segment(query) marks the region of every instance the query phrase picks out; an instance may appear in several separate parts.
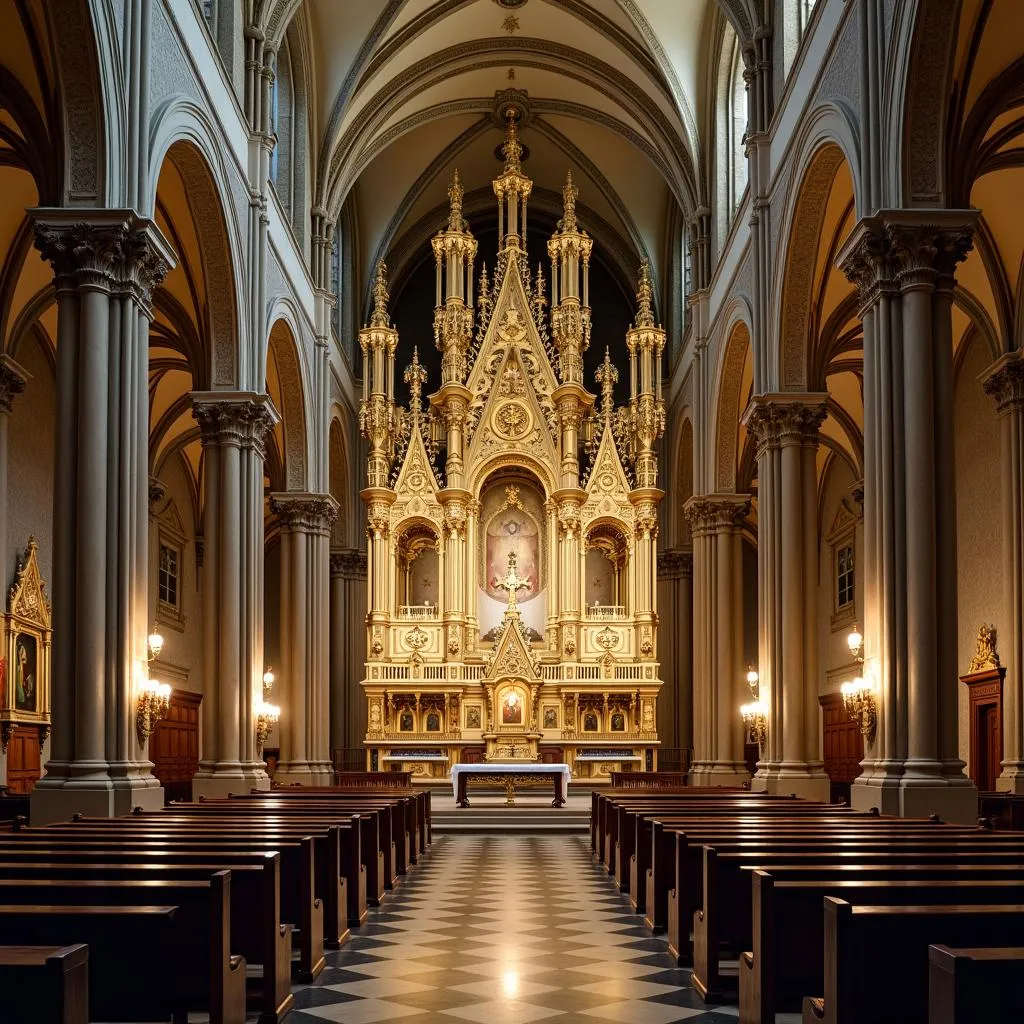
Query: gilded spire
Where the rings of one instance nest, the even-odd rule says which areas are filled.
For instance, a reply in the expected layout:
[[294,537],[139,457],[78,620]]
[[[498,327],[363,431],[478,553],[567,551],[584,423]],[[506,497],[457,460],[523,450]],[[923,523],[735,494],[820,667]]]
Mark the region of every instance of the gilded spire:
[[505,159],[504,172],[521,172],[522,146],[518,138],[517,129],[518,113],[514,107],[509,107],[505,113],[507,123],[505,139],[501,150]]
[[390,325],[387,305],[389,298],[386,281],[387,275],[386,263],[382,260],[377,263],[376,277],[373,291],[374,297],[374,309],[371,316],[370,325],[374,327],[386,327]]
[[613,391],[619,376],[617,368],[613,365],[610,356],[610,349],[606,347],[605,357],[595,374],[595,378],[601,389],[601,414],[603,422],[608,426],[611,422],[614,402]]
[[427,373],[420,363],[418,356],[418,347],[414,347],[412,363],[405,369],[403,378],[410,390],[410,410],[414,424],[418,425],[422,414],[422,390],[427,378]]
[[535,280],[535,285],[534,302],[540,300],[546,305],[546,281],[542,263],[538,260],[537,269],[537,274]]
[[580,192],[573,182],[571,170],[569,170],[562,190],[564,207],[561,229],[565,232],[573,232],[577,231],[576,210],[576,202]]
[[454,232],[461,231],[463,226],[463,218],[462,214],[464,193],[464,188],[461,184],[457,167],[453,172],[452,178],[448,190],[448,195],[450,202],[450,212],[448,230]]
[[645,258],[641,263],[640,278],[637,294],[638,310],[635,324],[639,328],[653,328],[655,324],[652,306],[653,290],[651,281],[649,263]]

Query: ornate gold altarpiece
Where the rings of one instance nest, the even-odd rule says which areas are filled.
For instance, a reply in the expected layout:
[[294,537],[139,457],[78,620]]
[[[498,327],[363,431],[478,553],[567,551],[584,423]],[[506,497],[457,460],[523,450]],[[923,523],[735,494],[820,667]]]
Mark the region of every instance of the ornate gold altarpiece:
[[596,375],[601,401],[583,385],[583,356],[591,336],[588,278],[593,241],[576,223],[576,190],[570,175],[563,190],[564,215],[548,244],[551,267],[550,315],[542,267],[532,280],[525,251],[527,204],[533,182],[523,173],[514,106],[506,112],[505,167],[493,184],[499,207],[499,251],[492,281],[483,268],[473,302],[475,241],[462,214],[463,189],[456,173],[451,184],[449,224],[432,240],[438,276],[433,336],[442,355],[442,384],[423,409],[426,373],[415,354],[403,377],[411,392],[408,410],[394,402],[394,359],[399,336],[389,320],[385,267],[378,265],[371,322],[360,334],[364,369],[360,424],[369,446],[366,504],[369,554],[366,676],[368,769],[404,769],[421,781],[444,779],[459,761],[566,761],[576,778],[607,782],[610,771],[655,769],[657,760],[656,702],[661,682],[657,657],[656,556],[658,489],[655,443],[665,428],[660,365],[666,335],[653,319],[651,282],[646,264],[641,268],[636,323],[626,336],[631,368],[629,405],[616,408],[612,391],[619,376],[608,355]]

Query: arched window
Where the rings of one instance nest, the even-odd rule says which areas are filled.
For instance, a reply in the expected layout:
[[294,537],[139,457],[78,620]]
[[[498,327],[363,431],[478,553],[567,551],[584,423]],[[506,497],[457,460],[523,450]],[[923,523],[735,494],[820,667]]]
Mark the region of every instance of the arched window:
[[308,117],[305,81],[302,71],[305,61],[300,32],[293,24],[286,34],[276,55],[270,101],[270,128],[276,139],[271,158],[270,177],[281,205],[300,245],[304,247],[306,242],[308,213],[306,207],[308,155]]
[[731,26],[726,26],[723,37],[717,84],[717,149],[716,162],[718,242],[719,252],[747,187],[748,170],[744,141],[748,120],[748,102],[742,54],[739,42]]

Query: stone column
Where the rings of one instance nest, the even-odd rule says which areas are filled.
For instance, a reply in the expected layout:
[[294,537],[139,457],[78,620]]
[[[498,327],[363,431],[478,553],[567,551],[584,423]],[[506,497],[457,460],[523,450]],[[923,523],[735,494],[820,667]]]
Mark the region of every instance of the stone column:
[[693,748],[693,552],[670,548],[658,556],[658,574],[663,596],[659,604],[659,618],[668,628],[660,633],[658,649],[662,678],[673,688],[675,696],[675,719],[669,733],[675,736],[675,744],[682,751]]
[[147,678],[148,592],[148,340],[151,292],[174,262],[173,254],[155,225],[127,210],[44,209],[35,211],[36,245],[54,269],[58,311],[57,426],[54,508],[54,572],[53,735],[47,773],[32,792],[33,823],[65,819],[78,810],[97,817],[127,812],[134,806],[161,807],[163,794],[135,728],[135,707],[139,686]]
[[[8,440],[9,422],[14,397],[24,390],[28,374],[7,355],[0,355],[0,586],[7,588],[13,582],[13,572],[9,559],[10,553],[7,542],[8,474],[9,444]],[[7,785],[6,767],[7,755],[5,751],[0,751],[0,785]]]
[[821,759],[821,734],[818,695],[820,675],[818,653],[818,546],[816,454],[819,442],[819,429],[827,413],[827,395],[818,393],[758,395],[744,414],[744,423],[757,439],[759,492],[758,521],[760,616],[761,625],[760,696],[769,706],[769,736],[752,788],[828,801],[830,784]]
[[1024,356],[1019,349],[1001,356],[981,377],[985,391],[996,400],[1000,422],[1001,442],[1003,597],[1008,627],[1006,634],[999,638],[1006,666],[1002,704],[1003,753],[1002,771],[996,782],[996,790],[1024,795]]
[[331,594],[330,601],[330,750],[349,749],[362,743],[362,734],[354,735],[355,724],[364,718],[363,709],[364,700],[359,684],[364,672],[365,647],[363,641],[365,633],[364,619],[366,611],[365,593],[360,597],[359,591],[365,591],[366,567],[366,554],[355,549],[339,549],[330,553]]
[[743,593],[741,524],[751,509],[749,495],[715,494],[693,497],[686,502],[685,511],[693,536],[692,598],[693,604],[693,738],[694,756],[690,776],[692,785],[741,785],[750,779],[743,757],[743,724],[738,708],[750,698],[746,687],[743,645]]
[[204,456],[204,685],[202,745],[199,768],[193,780],[193,797],[246,793],[252,788],[269,788],[269,779],[255,748],[254,704],[262,697],[263,654],[264,558],[263,482],[266,435],[278,418],[268,395],[251,392],[195,392],[192,409],[200,427]]
[[911,816],[936,813],[948,821],[974,822],[977,811],[977,790],[964,774],[957,747],[957,613],[951,313],[955,266],[968,253],[978,212],[971,210],[882,211],[858,223],[836,261],[860,289],[864,330],[865,480],[865,674],[876,685],[877,726],[866,744],[863,772],[852,787],[852,806]]
[[286,784],[328,785],[332,779],[329,732],[330,723],[328,685],[328,641],[327,618],[329,606],[328,574],[330,529],[337,514],[337,504],[330,495],[290,492],[271,494],[271,509],[279,518],[281,562],[280,602],[281,646],[281,690],[280,755],[275,778]]

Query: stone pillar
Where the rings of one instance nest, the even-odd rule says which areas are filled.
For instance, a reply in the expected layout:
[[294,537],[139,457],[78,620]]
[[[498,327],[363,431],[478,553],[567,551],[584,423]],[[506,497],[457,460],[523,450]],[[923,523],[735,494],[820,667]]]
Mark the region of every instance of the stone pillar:
[[947,821],[974,822],[978,795],[958,755],[957,577],[955,533],[951,308],[955,266],[968,253],[978,212],[971,210],[882,211],[858,223],[836,261],[860,289],[864,330],[865,483],[865,677],[876,685],[877,726],[866,747],[863,771],[851,789],[854,808],[880,807],[883,812],[919,817],[935,812]]
[[193,780],[193,796],[219,797],[269,786],[269,778],[255,748],[254,704],[261,699],[263,670],[264,548],[263,484],[266,435],[278,418],[268,395],[257,392],[193,392],[193,411],[200,427],[204,456],[204,687],[201,754],[198,770]]
[[658,556],[658,574],[663,596],[659,603],[659,619],[668,627],[660,633],[658,649],[662,678],[672,686],[675,696],[675,720],[667,731],[659,724],[659,736],[672,735],[676,746],[682,751],[692,750],[693,742],[693,552],[671,548]]
[[364,731],[359,725],[365,717],[364,700],[359,683],[362,678],[366,652],[364,647],[366,602],[365,597],[366,553],[355,549],[341,549],[330,552],[331,588],[330,611],[330,750],[349,749],[361,745]]
[[1001,356],[982,376],[984,390],[996,400],[1000,418],[1001,446],[1003,586],[1003,598],[1008,627],[1000,642],[1007,670],[1003,689],[1002,712],[1003,746],[1002,772],[996,781],[996,790],[1024,795],[1024,356],[1019,349]]
[[743,756],[743,724],[738,708],[750,698],[746,685],[743,643],[743,591],[741,526],[750,509],[749,495],[717,494],[693,497],[686,502],[685,511],[693,536],[692,587],[693,617],[693,759],[690,776],[692,785],[740,786],[750,779]]
[[36,245],[54,269],[58,312],[56,467],[54,501],[54,570],[53,733],[47,771],[30,798],[33,824],[63,819],[78,811],[98,817],[126,813],[134,806],[160,807],[164,798],[134,724],[138,687],[147,679],[148,591],[148,343],[151,292],[175,260],[156,225],[127,210],[44,209],[35,211]]
[[768,703],[768,739],[753,785],[753,789],[829,801],[829,782],[821,757],[821,733],[818,697],[820,671],[818,653],[818,543],[816,454],[819,442],[819,429],[827,413],[827,394],[787,393],[756,396],[742,420],[757,439],[759,494],[758,515],[760,648],[760,698]]
[[278,517],[280,528],[281,574],[280,589],[281,661],[281,691],[280,754],[275,778],[284,784],[329,785],[333,777],[330,753],[330,723],[328,685],[329,538],[338,505],[330,495],[290,492],[271,494],[271,509]]

